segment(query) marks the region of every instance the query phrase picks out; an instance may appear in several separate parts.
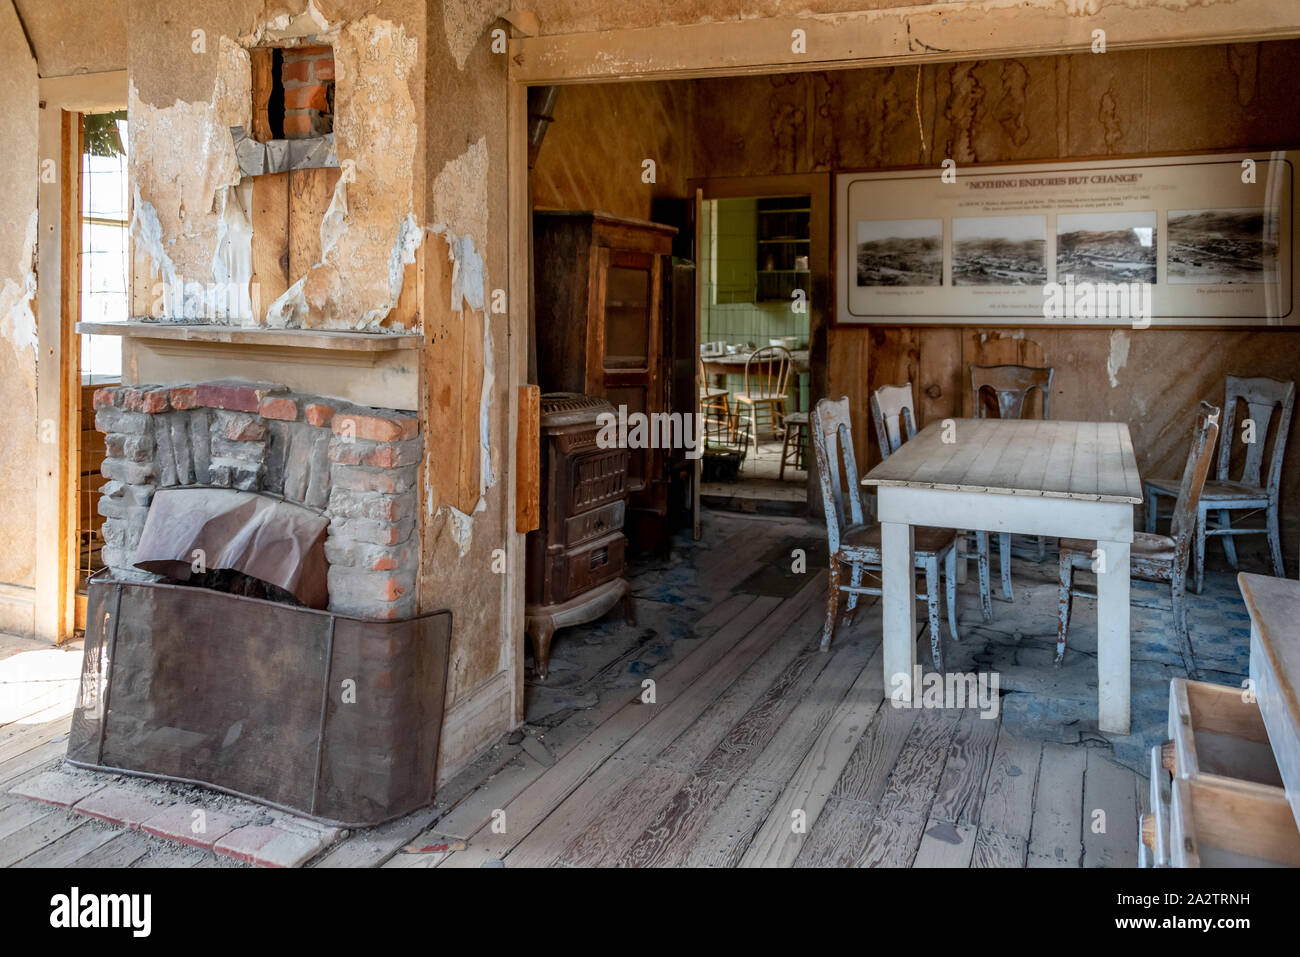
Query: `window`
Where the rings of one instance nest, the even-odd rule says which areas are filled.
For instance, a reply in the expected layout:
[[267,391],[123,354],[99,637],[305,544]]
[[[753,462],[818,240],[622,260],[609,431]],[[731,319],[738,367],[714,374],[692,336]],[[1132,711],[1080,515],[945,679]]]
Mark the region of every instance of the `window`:
[[[127,113],[123,111],[82,115],[81,187],[80,194],[80,320],[84,322],[123,322],[129,317],[129,259],[127,161]],[[117,336],[81,335],[81,373],[84,386],[118,381],[121,374],[121,339]]]

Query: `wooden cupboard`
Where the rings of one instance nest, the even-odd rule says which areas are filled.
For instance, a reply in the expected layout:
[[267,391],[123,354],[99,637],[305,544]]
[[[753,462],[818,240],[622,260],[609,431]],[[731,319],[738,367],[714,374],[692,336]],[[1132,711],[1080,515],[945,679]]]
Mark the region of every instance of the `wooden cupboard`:
[[[667,371],[671,368],[665,329],[664,274],[676,229],[647,221],[616,217],[602,212],[537,210],[534,214],[534,281],[538,382],[543,392],[575,392],[604,397],[618,410],[649,415],[670,411]],[[667,449],[630,447],[628,462],[629,511],[626,526],[635,548],[657,549],[665,539],[668,508]]]

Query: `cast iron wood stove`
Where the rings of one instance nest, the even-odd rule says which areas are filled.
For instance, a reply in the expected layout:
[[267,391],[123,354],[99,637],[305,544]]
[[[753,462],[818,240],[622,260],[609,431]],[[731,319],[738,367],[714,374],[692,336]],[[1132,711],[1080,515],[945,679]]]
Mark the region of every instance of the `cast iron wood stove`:
[[527,540],[526,630],[533,644],[536,677],[543,679],[548,675],[550,643],[556,629],[592,621],[604,615],[621,600],[629,623],[633,618],[633,606],[624,573],[625,536],[622,531],[627,505],[628,450],[621,448],[601,448],[597,441],[599,430],[597,419],[602,412],[615,414],[610,403],[599,397],[573,393],[552,393],[541,396],[541,521],[539,529],[529,533]]

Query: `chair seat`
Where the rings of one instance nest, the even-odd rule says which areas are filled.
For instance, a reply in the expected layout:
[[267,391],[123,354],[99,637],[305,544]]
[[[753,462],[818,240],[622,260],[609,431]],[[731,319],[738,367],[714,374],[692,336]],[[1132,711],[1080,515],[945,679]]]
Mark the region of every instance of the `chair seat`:
[[[1241,501],[1246,502],[1268,502],[1268,489],[1239,482],[1212,480],[1207,479],[1200,497],[1200,503]],[[1148,489],[1172,497],[1176,497],[1181,483],[1177,480],[1167,478],[1147,479],[1144,484]]]
[[749,393],[737,393],[734,397],[735,401],[749,403],[763,402],[784,401],[788,398],[786,393],[751,392]]
[[[1136,531],[1130,547],[1130,566],[1132,574],[1145,578],[1152,578],[1165,581],[1172,572],[1175,552],[1175,543],[1173,537]],[[1096,548],[1096,541],[1062,538],[1059,542],[1062,554],[1069,554],[1072,566],[1086,568],[1091,566],[1093,552]]]
[[710,388],[700,390],[700,401],[708,401],[720,398],[729,395],[729,390],[720,388],[718,389]]
[[[957,531],[950,529],[917,526],[913,528],[914,538],[914,553],[917,557],[940,553],[955,543]],[[879,554],[882,546],[881,527],[879,523],[863,524],[846,526],[841,539],[841,549],[867,550]]]
[[809,414],[806,412],[791,412],[784,415],[784,422],[788,425],[809,425]]

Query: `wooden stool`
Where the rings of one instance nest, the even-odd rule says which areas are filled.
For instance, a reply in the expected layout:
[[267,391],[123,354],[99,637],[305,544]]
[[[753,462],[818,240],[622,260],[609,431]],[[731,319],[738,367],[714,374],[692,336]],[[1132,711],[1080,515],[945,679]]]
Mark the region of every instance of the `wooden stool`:
[[809,416],[807,412],[794,412],[785,415],[783,445],[779,470],[779,478],[783,479],[785,466],[790,463],[796,468],[806,470],[806,451],[809,432]]

